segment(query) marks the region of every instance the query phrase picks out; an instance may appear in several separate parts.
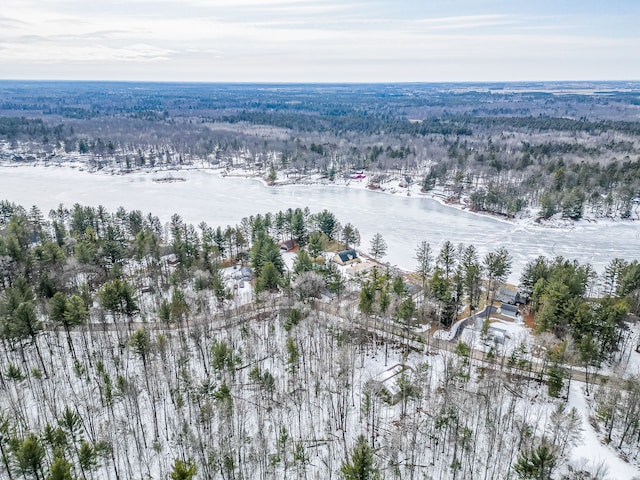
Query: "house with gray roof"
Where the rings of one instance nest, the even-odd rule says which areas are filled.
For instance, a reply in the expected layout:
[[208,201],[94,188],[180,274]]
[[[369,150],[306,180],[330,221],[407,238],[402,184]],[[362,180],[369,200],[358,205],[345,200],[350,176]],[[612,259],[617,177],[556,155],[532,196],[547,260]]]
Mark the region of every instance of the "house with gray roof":
[[336,253],[336,254],[333,258],[334,262],[340,265],[349,265],[353,263],[357,263],[361,261],[354,249],[350,249],[348,250],[344,250],[340,252]]
[[515,319],[519,313],[518,308],[517,306],[509,304],[503,303],[502,302],[500,313],[505,316]]

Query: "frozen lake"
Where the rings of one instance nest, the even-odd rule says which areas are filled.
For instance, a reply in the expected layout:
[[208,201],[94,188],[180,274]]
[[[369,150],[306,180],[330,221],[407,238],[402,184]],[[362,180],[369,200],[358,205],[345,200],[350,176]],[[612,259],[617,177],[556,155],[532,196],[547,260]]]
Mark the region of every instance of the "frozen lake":
[[360,189],[331,186],[286,186],[274,188],[264,187],[260,181],[240,178],[223,178],[210,171],[188,171],[172,172],[173,176],[186,178],[186,182],[158,183],[151,180],[168,174],[138,173],[126,175],[93,174],[66,167],[21,166],[17,167],[0,167],[0,199],[6,199],[27,207],[37,205],[46,214],[61,203],[68,207],[76,203],[95,206],[102,205],[111,211],[120,206],[152,213],[167,222],[173,213],[179,213],[186,222],[197,224],[203,220],[211,226],[235,225],[244,217],[255,214],[308,206],[314,213],[326,208],[336,214],[342,224],[350,222],[361,231],[362,247],[365,251],[373,234],[380,231],[388,245],[387,261],[407,270],[415,269],[415,250],[418,243],[425,240],[437,251],[446,239],[456,243],[474,244],[482,255],[500,246],[505,246],[513,256],[514,264],[510,281],[517,283],[521,269],[528,261],[540,255],[548,257],[562,256],[591,264],[599,273],[612,258],[619,257],[629,260],[640,259],[640,222],[619,222],[585,223],[570,229],[557,229],[517,225],[443,206],[434,200],[416,197],[398,197]]

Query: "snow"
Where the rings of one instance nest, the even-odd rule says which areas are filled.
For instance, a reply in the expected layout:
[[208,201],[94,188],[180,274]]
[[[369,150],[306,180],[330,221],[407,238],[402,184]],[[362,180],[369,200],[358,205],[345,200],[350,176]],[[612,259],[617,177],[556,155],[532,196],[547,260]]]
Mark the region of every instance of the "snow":
[[626,337],[624,343],[626,347],[620,349],[622,353],[620,361],[619,369],[625,372],[625,376],[640,376],[640,353],[635,349],[640,343],[640,323],[631,323],[627,324],[628,329],[625,333]]
[[273,188],[264,186],[260,179],[221,177],[216,170],[182,170],[173,174],[187,180],[183,182],[157,183],[153,179],[167,176],[167,172],[137,172],[125,175],[90,173],[77,168],[34,166],[0,166],[0,197],[29,207],[34,204],[46,212],[62,203],[69,207],[75,203],[97,206],[101,204],[111,211],[122,205],[126,210],[137,209],[159,216],[166,223],[174,213],[180,214],[186,222],[196,224],[205,221],[211,226],[236,225],[244,216],[308,206],[313,213],[326,209],[335,213],[342,225],[350,221],[360,230],[362,250],[366,250],[374,233],[381,233],[388,246],[388,254],[382,260],[405,270],[413,270],[415,266],[414,252],[419,242],[428,241],[437,250],[445,240],[475,245],[481,256],[500,246],[506,246],[514,260],[509,282],[517,284],[521,270],[528,261],[540,255],[552,258],[558,255],[590,263],[599,272],[615,257],[640,260],[640,224],[632,221],[620,222],[578,223],[569,227],[545,228],[538,225],[516,224],[442,205],[438,200],[418,195],[385,195],[366,189],[364,180],[355,186],[315,185],[285,185]]
[[249,304],[254,300],[253,287],[251,281],[241,279],[243,278],[239,268],[230,267],[222,270],[223,277],[225,280],[225,285],[232,293],[232,302],[236,305],[245,305]]
[[[459,320],[453,324],[449,330],[439,330],[434,333],[434,337],[443,340],[450,341],[454,339],[459,329],[463,327],[464,324],[469,323],[469,318],[465,318],[460,320]],[[468,327],[473,328],[473,323]]]
[[[101,403],[102,392],[96,387],[103,377],[88,363],[86,375],[77,376],[63,335],[47,334],[39,337],[42,349],[51,377],[43,379],[43,388],[31,388],[28,382],[7,382],[8,388],[0,393],[0,402],[27,417],[29,424],[41,429],[46,422],[53,422],[70,398],[84,418],[90,418],[99,437],[112,441],[119,467],[126,478],[164,478],[172,459],[179,455],[192,456],[198,453],[177,435],[186,424],[194,434],[215,433],[204,441],[219,449],[227,443],[222,426],[228,425],[217,407],[212,410],[213,418],[201,422],[202,397],[198,396],[205,384],[218,384],[225,377],[232,389],[234,412],[232,427],[246,429],[246,437],[231,434],[232,448],[260,449],[262,440],[268,448],[257,451],[273,452],[278,443],[277,432],[285,425],[292,440],[309,446],[308,478],[326,478],[336,472],[348,446],[338,440],[342,432],[350,442],[360,433],[369,432],[373,425],[362,409],[364,393],[375,380],[392,396],[397,395],[402,372],[423,394],[407,401],[374,399],[378,448],[385,457],[409,455],[413,440],[408,429],[417,428],[418,460],[431,463],[433,472],[440,472],[439,478],[450,478],[451,450],[430,446],[429,435],[421,430],[451,409],[465,416],[463,425],[479,435],[477,449],[464,450],[463,467],[487,465],[487,478],[503,478],[510,459],[518,457],[514,441],[493,447],[499,454],[491,458],[492,428],[504,429],[507,439],[514,439],[515,432],[507,427],[525,420],[539,435],[548,428],[548,418],[559,400],[549,400],[543,393],[546,387],[533,382],[506,388],[499,372],[483,381],[470,366],[471,379],[465,380],[457,373],[467,368],[463,360],[452,352],[440,351],[432,355],[391,347],[338,343],[333,333],[336,326],[328,315],[307,318],[291,331],[286,331],[277,315],[232,326],[207,316],[192,319],[191,327],[183,329],[152,324],[146,325],[153,337],[166,336],[166,347],[153,351],[148,360],[150,388],[139,357],[127,348],[127,328],[96,330],[89,341],[85,334],[77,330],[71,333],[83,359],[94,355],[114,381],[121,374],[138,394],[116,394],[111,411]],[[568,408],[577,407],[582,420],[583,440],[571,456],[572,463],[583,464],[583,458],[607,463],[611,480],[628,480],[640,472],[618,458],[610,448],[601,444],[588,423],[588,408],[577,381],[573,382]],[[258,365],[274,375],[277,388],[271,397],[262,397],[254,382],[248,378],[250,368],[239,368],[233,374],[205,373],[207,360],[199,355],[198,341],[209,351],[212,340],[226,340],[242,357],[244,366]],[[154,397],[160,427],[158,445],[162,447],[157,453],[150,445],[135,455],[135,441],[143,430],[152,439],[154,421],[152,405]],[[285,346],[288,337],[294,338],[304,358],[297,375],[290,373]],[[106,478],[111,468],[106,459],[94,478]],[[500,326],[514,335],[522,326],[503,321]],[[32,346],[27,349],[28,365],[38,366]],[[19,352],[7,351],[7,360],[20,365]],[[505,422],[509,405],[515,405],[514,423]],[[487,402],[483,392],[501,389]],[[184,397],[184,407],[173,401],[178,393]],[[132,455],[133,466],[127,466],[126,455]],[[441,434],[442,445],[448,445],[445,435]],[[470,478],[469,470],[459,478]],[[233,276],[232,267],[223,273]]]
[[608,467],[609,478],[613,480],[630,480],[636,478],[640,475],[640,470],[631,465],[618,457],[612,449],[603,444],[589,422],[588,405],[583,392],[583,384],[578,382],[572,382],[570,390],[567,408],[576,408],[580,415],[582,422],[582,442],[572,450],[571,456],[574,462],[578,464],[586,462],[590,462],[593,466],[603,461]]
[[297,253],[293,252],[282,252],[281,255],[283,259],[286,269],[290,271],[293,271],[294,267],[294,263],[297,257]]
[[516,349],[522,345],[526,346],[529,353],[532,349],[532,336],[529,328],[522,323],[499,320],[498,321],[492,320],[489,327],[487,339],[483,339],[480,331],[471,326],[463,331],[461,336],[461,340],[469,344],[472,348],[483,351],[487,351],[491,347],[495,348],[499,345],[499,354],[508,356]]

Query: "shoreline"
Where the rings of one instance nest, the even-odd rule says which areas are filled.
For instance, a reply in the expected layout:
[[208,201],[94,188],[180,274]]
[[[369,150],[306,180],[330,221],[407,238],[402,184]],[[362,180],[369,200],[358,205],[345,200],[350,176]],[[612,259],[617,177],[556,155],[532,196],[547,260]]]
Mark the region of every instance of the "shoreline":
[[[72,159],[62,161],[50,162],[37,161],[28,163],[10,162],[0,162],[0,168],[26,168],[30,167],[65,168],[88,173],[109,176],[127,176],[133,174],[142,174],[147,175],[158,174],[165,175],[151,180],[158,183],[185,182],[186,178],[170,175],[174,173],[197,171],[211,172],[222,178],[227,177],[257,181],[267,188],[274,188],[290,186],[329,186],[365,190],[394,197],[407,197],[434,201],[445,207],[525,228],[570,230],[591,225],[602,225],[631,224],[640,219],[639,206],[634,213],[638,218],[601,217],[585,216],[578,220],[562,219],[558,213],[552,218],[545,220],[534,214],[531,209],[512,218],[507,218],[503,215],[473,210],[459,200],[455,203],[448,202],[443,187],[436,187],[432,192],[422,192],[419,183],[413,183],[407,186],[401,186],[401,181],[393,180],[382,182],[378,188],[368,188],[367,177],[359,179],[339,179],[331,181],[319,174],[304,175],[292,180],[288,175],[285,179],[278,178],[272,183],[263,177],[263,173],[243,168],[234,168],[191,164],[179,166],[149,167],[124,170],[111,167],[99,169],[90,167],[83,161]],[[283,176],[283,171],[277,173]]]
[[[611,217],[597,217],[586,216],[577,221],[562,218],[557,215],[549,219],[545,220],[529,211],[529,215],[521,214],[513,218],[507,218],[498,214],[473,210],[464,204],[446,202],[447,198],[440,187],[433,190],[437,193],[416,191],[411,187],[419,187],[418,182],[405,187],[400,187],[397,180],[386,182],[384,187],[374,189],[368,188],[365,179],[344,181],[325,181],[320,177],[315,180],[308,175],[304,177],[303,181],[276,181],[271,184],[261,175],[249,173],[244,174],[237,171],[245,169],[235,169],[228,173],[217,173],[223,177],[241,178],[259,181],[264,187],[273,188],[292,186],[330,186],[365,190],[394,197],[407,197],[420,199],[433,200],[442,206],[482,217],[491,219],[508,224],[523,227],[530,227],[538,229],[552,229],[567,230],[605,223],[614,225],[632,223],[639,219],[626,219]],[[201,169],[214,171],[225,170],[222,168],[206,167]],[[187,170],[201,170],[199,166]]]

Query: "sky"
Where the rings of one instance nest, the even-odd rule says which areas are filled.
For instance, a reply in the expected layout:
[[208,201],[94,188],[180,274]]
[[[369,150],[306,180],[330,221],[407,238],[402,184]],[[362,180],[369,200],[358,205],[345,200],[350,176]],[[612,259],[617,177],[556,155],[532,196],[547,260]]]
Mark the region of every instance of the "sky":
[[384,0],[1,0],[0,5],[0,79],[110,80],[221,82],[446,82],[573,80],[640,80],[640,0]]

